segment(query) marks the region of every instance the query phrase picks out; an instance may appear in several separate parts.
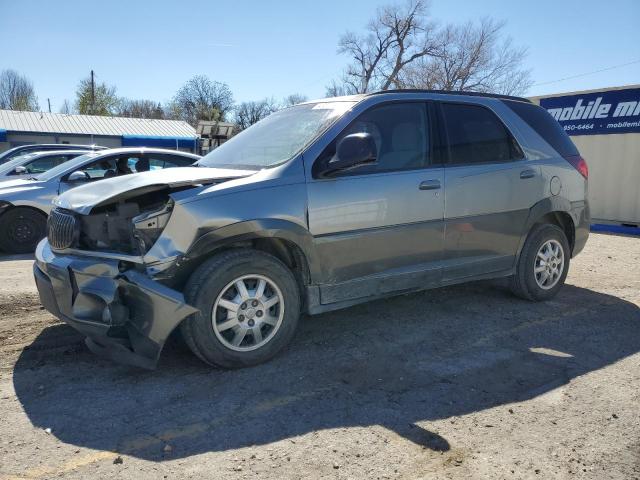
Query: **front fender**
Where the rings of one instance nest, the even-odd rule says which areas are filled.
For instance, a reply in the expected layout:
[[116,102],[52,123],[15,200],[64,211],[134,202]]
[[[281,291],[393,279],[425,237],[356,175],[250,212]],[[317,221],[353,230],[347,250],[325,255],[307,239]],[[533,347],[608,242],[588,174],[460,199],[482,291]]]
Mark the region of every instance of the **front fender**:
[[297,246],[305,256],[309,268],[309,272],[312,279],[316,278],[319,273],[319,267],[313,247],[313,238],[307,229],[300,225],[290,221],[281,219],[253,219],[236,223],[207,232],[198,237],[185,254],[182,260],[188,261],[232,244],[260,239],[278,239],[287,241]]

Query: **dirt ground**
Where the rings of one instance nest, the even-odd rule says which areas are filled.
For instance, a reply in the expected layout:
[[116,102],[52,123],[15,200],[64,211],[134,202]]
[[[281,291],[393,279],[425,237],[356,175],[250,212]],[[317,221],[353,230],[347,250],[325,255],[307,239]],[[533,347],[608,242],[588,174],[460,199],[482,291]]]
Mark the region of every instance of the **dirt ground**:
[[269,364],[238,371],[212,370],[201,363],[176,341],[167,346],[157,371],[144,371],[114,364],[88,353],[80,336],[41,309],[32,281],[30,257],[3,258],[0,268],[0,478],[262,478],[445,479],[454,478],[539,478],[640,479],[640,238],[593,234],[584,252],[573,261],[566,286],[554,301],[532,304],[512,297],[499,282],[484,282],[407,295],[304,319],[292,346]]

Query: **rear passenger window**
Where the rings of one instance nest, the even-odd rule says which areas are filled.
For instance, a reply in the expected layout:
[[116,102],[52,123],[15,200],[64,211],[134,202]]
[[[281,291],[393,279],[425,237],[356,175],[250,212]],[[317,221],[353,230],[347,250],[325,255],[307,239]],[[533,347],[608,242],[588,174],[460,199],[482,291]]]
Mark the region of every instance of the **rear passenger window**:
[[152,170],[179,167],[184,167],[192,165],[195,160],[185,157],[181,156],[164,154],[158,155],[151,155],[149,158],[149,169]]
[[454,104],[444,103],[442,106],[445,126],[447,133],[450,157],[449,163],[456,164],[492,163],[513,161],[524,158],[522,151],[509,132],[495,114],[485,107],[465,104]]

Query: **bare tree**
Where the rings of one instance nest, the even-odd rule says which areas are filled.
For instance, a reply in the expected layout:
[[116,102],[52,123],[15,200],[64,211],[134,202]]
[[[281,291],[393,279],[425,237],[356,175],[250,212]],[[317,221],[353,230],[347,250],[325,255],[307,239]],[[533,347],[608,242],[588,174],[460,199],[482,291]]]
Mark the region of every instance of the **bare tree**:
[[408,0],[403,4],[393,4],[380,8],[362,36],[347,32],[340,40],[337,52],[349,55],[351,60],[341,78],[332,82],[326,89],[327,96],[335,96],[362,93],[393,88],[424,88],[454,90],[487,91],[516,94],[524,92],[532,85],[530,71],[522,67],[527,53],[526,49],[515,47],[511,39],[503,36],[504,23],[489,18],[461,25],[452,24],[441,28],[427,18],[427,0]]
[[243,130],[256,123],[279,109],[279,106],[271,99],[264,99],[260,101],[255,101],[243,102],[237,106],[235,113],[235,121],[239,129]]
[[283,108],[295,105],[301,103],[308,101],[308,97],[304,95],[296,93],[289,95],[283,99],[282,104]]
[[439,34],[439,46],[436,54],[423,58],[411,65],[402,72],[399,83],[404,88],[424,88],[463,91],[493,92],[507,94],[523,94],[532,84],[530,71],[522,67],[527,54],[527,49],[515,47],[510,38],[501,36],[505,24],[489,18],[485,18],[476,23],[446,26]]
[[59,110],[59,113],[68,115],[74,113],[73,108],[71,104],[68,99],[65,99]]
[[8,69],[0,72],[0,109],[28,111],[38,111],[39,107],[36,95],[34,90],[33,85],[29,79],[14,70]]
[[121,98],[115,115],[126,117],[135,118],[160,119],[164,119],[165,117],[164,110],[160,103],[149,100],[134,100]]
[[183,85],[178,91],[168,107],[169,116],[182,119],[195,127],[199,120],[224,120],[226,115],[232,111],[234,105],[232,92],[226,84],[210,80],[207,76],[199,75],[192,78]]
[[429,22],[427,18],[428,0],[407,0],[402,4],[393,4],[379,8],[374,19],[368,24],[365,35],[358,35],[349,31],[341,37],[338,47],[338,53],[348,55],[351,60],[339,81],[335,81],[327,87],[327,95],[364,93],[375,90],[384,90],[399,86],[399,77],[404,68],[419,59],[434,54],[437,48],[435,33],[435,25]]

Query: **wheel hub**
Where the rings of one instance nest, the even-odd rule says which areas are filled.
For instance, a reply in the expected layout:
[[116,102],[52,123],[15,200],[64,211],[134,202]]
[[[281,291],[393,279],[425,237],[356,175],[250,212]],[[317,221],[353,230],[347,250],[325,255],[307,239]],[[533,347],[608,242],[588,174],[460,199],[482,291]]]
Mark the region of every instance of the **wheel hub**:
[[534,263],[534,273],[536,282],[540,288],[547,290],[552,288],[557,284],[561,277],[564,270],[564,251],[562,246],[557,240],[554,239],[544,242],[538,251]]
[[261,275],[245,275],[231,282],[222,290],[215,303],[212,312],[212,324],[214,332],[220,341],[227,347],[233,350],[240,351],[255,350],[271,340],[280,326],[284,313],[284,299],[278,286],[271,280]]

